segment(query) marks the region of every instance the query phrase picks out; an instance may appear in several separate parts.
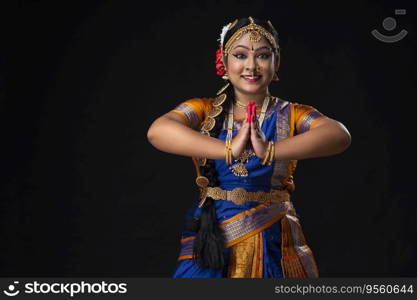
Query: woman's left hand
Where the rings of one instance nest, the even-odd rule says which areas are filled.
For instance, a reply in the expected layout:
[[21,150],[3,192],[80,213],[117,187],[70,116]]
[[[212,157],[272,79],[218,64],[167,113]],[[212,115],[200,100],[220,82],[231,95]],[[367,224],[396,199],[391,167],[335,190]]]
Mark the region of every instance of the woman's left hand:
[[259,127],[258,122],[256,117],[255,115],[254,121],[250,123],[250,139],[252,146],[253,149],[256,155],[260,158],[264,158],[266,150],[267,150],[268,142],[265,136]]

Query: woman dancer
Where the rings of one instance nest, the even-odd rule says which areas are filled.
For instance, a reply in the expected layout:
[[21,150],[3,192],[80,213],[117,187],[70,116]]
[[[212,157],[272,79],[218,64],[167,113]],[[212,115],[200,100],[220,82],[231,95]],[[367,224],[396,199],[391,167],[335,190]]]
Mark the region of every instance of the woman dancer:
[[318,270],[312,251],[308,246],[290,197],[294,189],[293,174],[298,160],[333,155],[343,152],[350,144],[351,136],[343,124],[322,114],[312,106],[288,101],[271,95],[268,88],[273,81],[278,81],[277,73],[280,60],[278,34],[270,22],[249,17],[236,20],[223,27],[216,59],[217,74],[228,82],[219,90],[215,97],[193,98],[179,104],[176,108],[155,120],[148,131],[148,141],[158,149],[170,153],[191,157],[196,168],[196,182],[201,194],[194,202],[186,217],[186,221],[181,233],[181,249],[173,276],[177,278],[206,277],[251,278],[302,277],[318,277]]

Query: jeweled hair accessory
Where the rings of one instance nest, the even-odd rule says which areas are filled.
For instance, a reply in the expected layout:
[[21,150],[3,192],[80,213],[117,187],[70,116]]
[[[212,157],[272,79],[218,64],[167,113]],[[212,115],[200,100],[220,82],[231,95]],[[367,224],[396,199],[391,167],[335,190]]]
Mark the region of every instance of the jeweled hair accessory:
[[220,35],[220,38],[216,41],[219,41],[221,45],[223,45],[224,39],[225,36],[229,28],[229,26],[233,23],[230,23],[226,25],[222,28],[222,31]]
[[216,68],[216,74],[220,76],[224,76],[226,74],[225,67],[222,61],[222,56],[221,45],[219,45],[219,47],[216,52],[215,62]]
[[225,34],[226,36],[227,31],[234,27],[238,21],[238,19],[235,19],[234,21],[224,26],[223,27],[220,36],[220,38],[216,40],[219,41],[222,46],[223,46],[224,42]]
[[[247,25],[237,30],[229,39],[224,46],[224,44],[224,39],[226,32],[232,28],[237,20],[231,25],[229,24],[224,32],[223,39],[221,39],[221,45],[225,47],[223,47],[223,55],[227,56],[234,42],[242,37],[245,33],[249,33],[250,35],[249,37],[252,42],[257,42],[261,39],[261,35],[265,37],[273,47],[275,51],[280,50],[274,37],[271,33],[261,26],[255,23],[253,18],[249,16],[250,24]],[[222,33],[223,35],[223,30]]]

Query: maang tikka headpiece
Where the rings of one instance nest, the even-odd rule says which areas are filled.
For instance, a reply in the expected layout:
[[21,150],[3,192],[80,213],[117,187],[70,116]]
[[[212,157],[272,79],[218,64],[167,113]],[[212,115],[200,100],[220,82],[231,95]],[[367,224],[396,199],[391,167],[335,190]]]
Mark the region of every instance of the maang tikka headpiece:
[[[249,33],[249,39],[253,42],[258,42],[261,38],[262,35],[266,38],[276,51],[280,50],[279,49],[274,37],[271,33],[261,26],[255,23],[253,18],[249,15],[250,24],[247,25],[237,30],[229,39],[224,46],[224,40],[226,33],[234,27],[238,21],[237,18],[233,23],[229,23],[229,24],[223,27],[219,40],[223,49],[223,55],[227,56],[234,42],[242,37],[245,33]],[[267,23],[273,27],[270,21]]]

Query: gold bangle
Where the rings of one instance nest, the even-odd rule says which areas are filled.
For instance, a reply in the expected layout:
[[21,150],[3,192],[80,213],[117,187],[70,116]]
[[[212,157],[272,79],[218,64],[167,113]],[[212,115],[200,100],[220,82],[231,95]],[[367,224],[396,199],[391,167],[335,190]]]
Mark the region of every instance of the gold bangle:
[[233,159],[232,158],[232,152],[231,143],[231,139],[229,142],[229,143],[228,153],[229,157],[228,156],[229,164],[231,164]]
[[268,165],[271,165],[275,157],[275,145],[273,141],[270,141],[271,146],[270,153],[269,162],[268,160]]
[[225,143],[225,147],[224,151],[225,155],[225,160],[227,164],[228,160],[228,142],[226,139]]
[[264,165],[266,164],[269,158],[270,148],[270,144],[268,141],[268,144],[266,152],[263,160],[262,163]]
[[231,140],[226,140],[225,145],[225,160],[227,164],[231,164],[232,162],[232,155]]
[[274,143],[273,141],[269,141],[268,144],[267,149],[265,153],[265,155],[262,161],[262,165],[271,165],[272,161],[274,160],[274,156],[275,150]]
[[231,165],[233,160],[232,152],[232,148],[231,144],[232,146],[232,142],[230,139],[229,146],[229,161]]
[[268,141],[268,145],[266,150],[265,153],[264,157],[261,164],[264,165],[265,165],[266,162],[269,156],[270,147],[270,143]]

